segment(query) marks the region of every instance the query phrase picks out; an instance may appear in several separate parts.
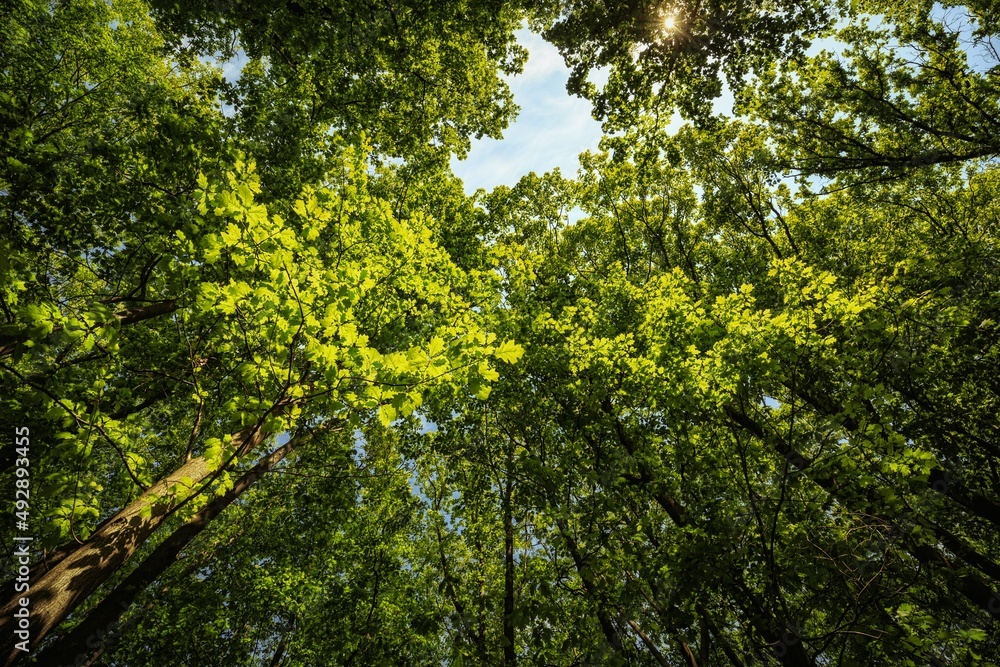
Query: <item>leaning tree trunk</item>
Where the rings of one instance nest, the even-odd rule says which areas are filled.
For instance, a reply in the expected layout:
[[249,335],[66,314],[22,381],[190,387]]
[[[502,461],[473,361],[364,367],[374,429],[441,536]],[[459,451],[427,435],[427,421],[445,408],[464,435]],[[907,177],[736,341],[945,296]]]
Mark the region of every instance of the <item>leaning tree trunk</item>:
[[608,615],[592,575],[591,570],[579,548],[577,542],[568,529],[566,522],[560,519],[556,523],[560,535],[565,542],[584,587],[584,591],[594,604],[597,619],[606,640],[612,649],[617,655],[627,657],[621,637],[610,616]]
[[289,452],[307,442],[311,436],[305,435],[293,439],[263,458],[240,478],[228,492],[214,500],[170,535],[148,556],[106,597],[70,632],[45,649],[40,655],[39,664],[52,665],[75,664],[80,655],[93,661],[95,653],[102,652],[106,646],[105,636],[115,636],[118,620],[132,604],[137,596],[175,562],[180,552],[186,547],[223,511],[244,492],[281,461]]
[[[170,491],[174,487],[196,487],[216,471],[203,456],[192,459],[152,486],[100,527],[83,543],[44,573],[39,579],[31,581],[29,593],[16,593],[0,609],[0,636],[6,637],[10,643],[2,664],[9,666],[25,653],[16,648],[14,640],[17,621],[13,614],[20,608],[19,599],[27,596],[30,601],[30,647],[34,647],[100,585],[104,583],[166,519],[182,500],[179,495]],[[263,421],[259,422],[233,435],[237,456],[244,456],[250,453],[271,434],[262,430]]]

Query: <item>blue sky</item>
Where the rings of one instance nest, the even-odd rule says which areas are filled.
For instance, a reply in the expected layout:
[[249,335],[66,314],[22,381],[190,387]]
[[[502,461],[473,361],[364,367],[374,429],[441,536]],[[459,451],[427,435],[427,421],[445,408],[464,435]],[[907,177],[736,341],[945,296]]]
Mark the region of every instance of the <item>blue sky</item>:
[[[529,51],[529,58],[521,75],[505,78],[521,110],[500,141],[487,138],[474,140],[467,160],[452,159],[452,170],[463,180],[466,192],[471,195],[479,188],[491,190],[498,185],[512,186],[524,175],[533,171],[540,174],[559,166],[565,176],[575,176],[578,166],[578,155],[587,150],[596,150],[601,136],[601,125],[591,116],[591,103],[567,93],[566,88],[569,72],[557,50],[540,36],[525,28],[516,33],[519,43]],[[714,103],[716,113],[731,109],[732,95],[725,86],[723,96]],[[598,70],[591,73],[590,80],[600,86],[606,79],[606,73]],[[671,125],[679,129],[680,119],[675,116]]]
[[[559,167],[567,177],[575,175],[578,165],[578,155],[587,150],[596,150],[601,136],[601,126],[591,115],[591,103],[566,92],[566,84],[569,72],[556,48],[545,41],[541,36],[523,28],[516,33],[519,43],[529,51],[529,57],[522,74],[505,78],[520,109],[517,118],[505,131],[502,140],[486,138],[474,140],[466,160],[451,159],[452,169],[463,180],[466,192],[471,195],[479,188],[491,190],[498,185],[513,186],[524,175],[533,171],[540,174]],[[236,80],[246,61],[245,54],[240,50],[234,59],[220,64],[227,79]],[[723,95],[714,105],[716,112],[727,110],[733,101],[727,87]],[[606,79],[606,74],[595,70],[589,78],[599,85]],[[813,50],[822,45],[828,47],[827,40],[821,40]],[[679,119],[674,118],[674,126],[680,126]]]
[[580,98],[569,96],[565,87],[569,72],[557,50],[538,35],[522,28],[517,34],[520,44],[529,50],[529,57],[522,74],[507,79],[517,104],[521,107],[518,117],[505,132],[502,140],[484,139],[474,141],[468,158],[463,161],[452,159],[452,169],[464,181],[466,192],[471,194],[478,188],[491,190],[498,185],[513,185],[524,175],[532,171],[543,173],[558,166],[568,176],[575,175],[578,164],[577,156],[585,150],[596,149],[601,135],[600,124],[591,117],[591,104]]
[[[517,32],[519,43],[529,50],[529,58],[521,75],[506,78],[516,102],[521,108],[517,118],[505,132],[502,140],[488,139],[474,140],[468,159],[462,161],[452,158],[452,169],[464,181],[466,192],[472,194],[479,188],[490,190],[501,184],[513,186],[524,175],[532,171],[543,173],[559,166],[567,175],[575,175],[578,164],[577,156],[585,150],[596,149],[601,135],[600,124],[591,117],[591,104],[580,98],[570,96],[565,90],[569,72],[557,50],[540,36],[525,28]],[[246,62],[245,55],[241,49],[233,60],[219,63],[226,78],[235,82]],[[599,73],[593,79],[599,82],[602,78]]]
[[[516,33],[520,44],[528,50],[529,57],[522,74],[506,78],[520,111],[516,119],[505,131],[502,140],[486,138],[473,141],[469,156],[464,160],[451,159],[452,169],[464,181],[466,193],[472,194],[479,188],[491,190],[498,185],[512,186],[524,175],[530,172],[543,173],[559,167],[567,177],[575,175],[578,165],[578,155],[584,151],[596,149],[601,136],[600,124],[592,118],[590,102],[567,94],[566,87],[569,72],[556,48],[545,41],[541,36],[523,28]],[[240,50],[233,60],[221,63],[224,75],[234,81],[247,60]],[[731,107],[732,97],[726,86],[722,97],[713,104],[716,112],[727,112]],[[815,53],[822,49],[839,50],[837,42],[829,38],[818,40],[809,51]],[[600,85],[606,77],[601,71],[591,73],[591,80]],[[674,118],[674,126],[679,127],[679,118]]]

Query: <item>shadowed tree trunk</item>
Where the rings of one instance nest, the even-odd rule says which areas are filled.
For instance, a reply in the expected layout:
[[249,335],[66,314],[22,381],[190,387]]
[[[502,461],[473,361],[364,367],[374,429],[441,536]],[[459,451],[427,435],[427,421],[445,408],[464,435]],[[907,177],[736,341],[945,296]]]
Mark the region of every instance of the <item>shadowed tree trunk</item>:
[[[182,496],[170,490],[175,487],[193,491],[215,471],[204,457],[195,457],[152,486],[95,531],[88,539],[50,568],[38,579],[30,582],[31,633],[30,646],[36,646],[84,600],[99,586],[105,582],[170,515],[182,501]],[[237,456],[242,457],[253,451],[271,434],[262,430],[263,420],[233,435]],[[19,598],[25,594],[15,594],[0,610],[0,636],[15,637],[16,620],[13,615],[19,607]],[[4,658],[4,665],[10,666],[25,653],[17,649],[12,641]]]
[[516,667],[517,661],[515,639],[516,641],[514,617],[515,604],[514,587],[515,566],[514,559],[514,530],[512,516],[512,493],[513,489],[512,472],[513,444],[508,442],[506,466],[506,477],[502,502],[505,556],[503,631],[504,637],[504,667]]
[[586,593],[595,604],[597,618],[602,631],[608,643],[616,654],[625,656],[625,649],[618,631],[607,612],[598,592],[596,583],[593,578],[591,570],[579,548],[576,540],[569,531],[565,521],[560,519],[556,521],[559,532],[566,544],[582,582]]
[[[113,630],[122,614],[130,607],[138,595],[176,561],[178,555],[220,514],[233,502],[265,474],[276,466],[289,453],[312,438],[309,434],[294,438],[266,456],[240,478],[228,492],[214,500],[176,530],[148,556],[103,600],[96,606],[80,624],[41,653],[38,664],[73,664],[78,656],[96,652],[92,646],[94,638]],[[95,650],[100,651],[104,648],[100,646]]]

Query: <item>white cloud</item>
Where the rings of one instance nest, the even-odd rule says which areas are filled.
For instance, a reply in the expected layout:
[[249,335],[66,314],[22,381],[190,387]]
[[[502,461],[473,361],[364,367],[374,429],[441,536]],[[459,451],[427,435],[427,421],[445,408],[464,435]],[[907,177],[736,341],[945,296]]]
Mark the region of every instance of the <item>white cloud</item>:
[[223,76],[230,82],[237,82],[243,69],[247,63],[248,59],[243,49],[240,49],[236,52],[235,57],[222,63]]
[[524,72],[516,77],[506,77],[509,84],[518,81],[524,83],[543,80],[552,75],[564,72],[566,68],[562,58],[557,49],[544,40],[543,36],[526,29],[521,29],[517,34],[519,44],[528,50],[530,55]]
[[467,193],[481,187],[490,190],[500,184],[513,185],[524,175],[532,171],[542,173],[558,167],[569,175],[575,174],[578,164],[577,156],[583,151],[596,148],[601,135],[600,124],[591,117],[591,104],[585,100],[569,96],[565,87],[569,72],[557,50],[538,35],[525,29],[518,32],[519,42],[530,51],[523,75],[507,78],[515,99],[521,108],[518,118],[505,132],[503,140],[483,139],[474,141],[468,158],[462,161],[452,160],[452,169],[463,179]]

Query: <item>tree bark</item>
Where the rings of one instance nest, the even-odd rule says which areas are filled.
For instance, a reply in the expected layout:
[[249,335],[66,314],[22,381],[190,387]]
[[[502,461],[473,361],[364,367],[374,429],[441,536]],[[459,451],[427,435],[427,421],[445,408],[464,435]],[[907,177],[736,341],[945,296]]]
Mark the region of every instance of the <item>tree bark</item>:
[[[190,485],[192,491],[215,471],[203,456],[192,459],[152,486],[100,527],[95,533],[36,580],[30,582],[30,591],[15,595],[0,608],[0,635],[9,638],[15,637],[16,620],[13,613],[20,608],[19,597],[30,598],[31,620],[30,647],[36,646],[88,596],[109,578],[166,519],[182,500],[177,494],[169,492],[171,488]],[[246,456],[271,434],[263,431],[262,420],[233,435],[238,456]],[[4,666],[11,665],[25,653],[17,650],[12,641],[4,657]]]
[[[653,641],[634,620],[628,619],[627,623],[641,640],[646,648],[661,667],[669,667],[668,663]],[[698,667],[689,646],[684,642],[680,640],[680,644],[690,667]]]
[[85,619],[70,632],[40,653],[39,664],[56,665],[73,664],[78,656],[91,654],[96,650],[91,646],[95,638],[113,631],[119,618],[132,604],[137,596],[166,571],[176,560],[181,551],[191,543],[208,525],[243,493],[275,466],[290,452],[308,440],[307,435],[292,440],[263,458],[240,478],[228,492],[214,500],[176,530],[148,556],[106,597],[91,611]]

